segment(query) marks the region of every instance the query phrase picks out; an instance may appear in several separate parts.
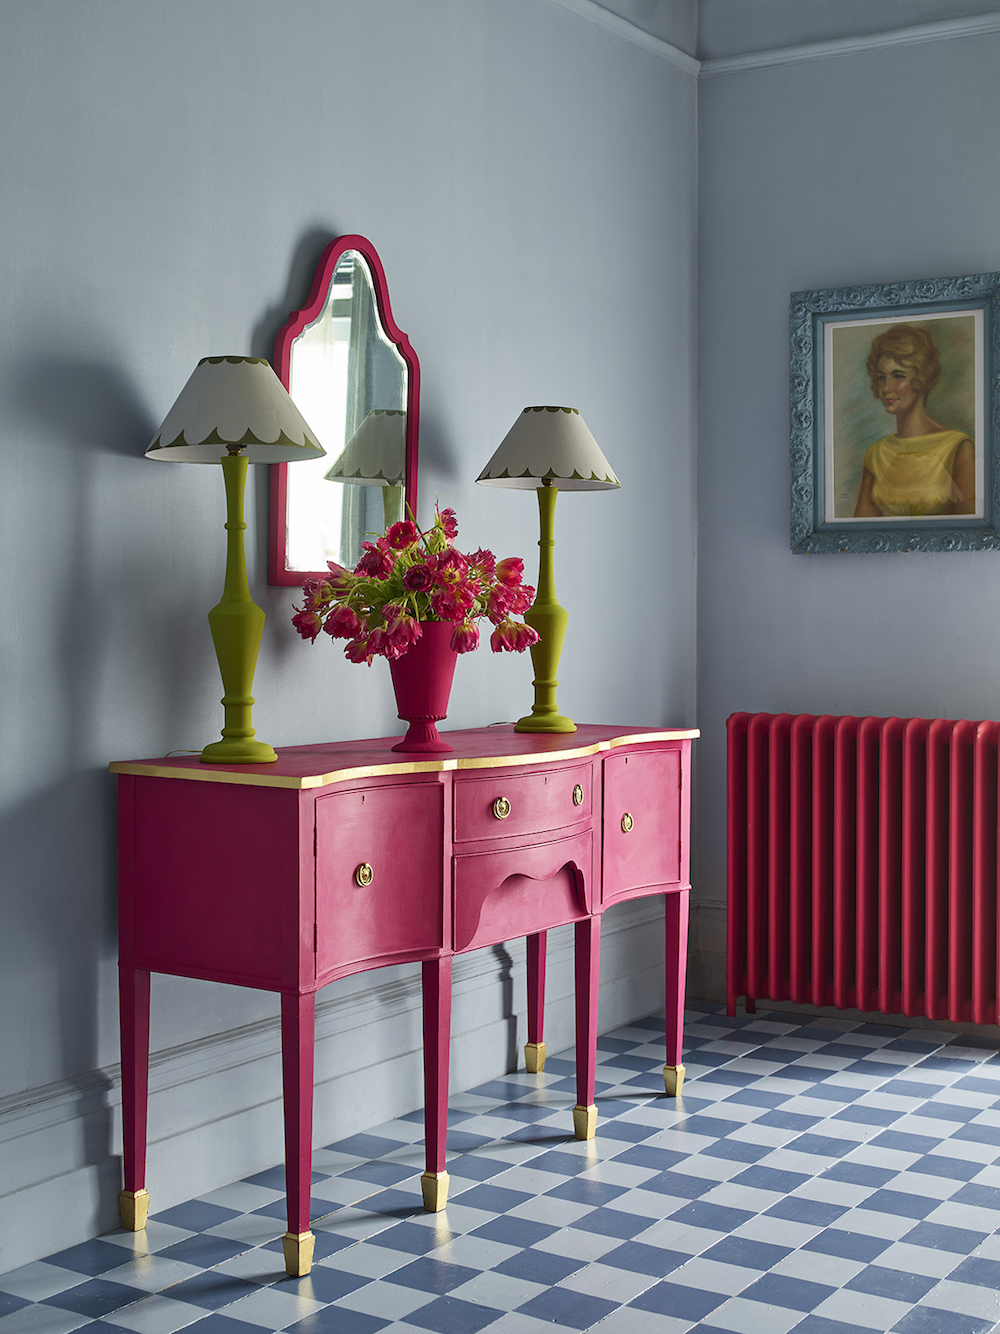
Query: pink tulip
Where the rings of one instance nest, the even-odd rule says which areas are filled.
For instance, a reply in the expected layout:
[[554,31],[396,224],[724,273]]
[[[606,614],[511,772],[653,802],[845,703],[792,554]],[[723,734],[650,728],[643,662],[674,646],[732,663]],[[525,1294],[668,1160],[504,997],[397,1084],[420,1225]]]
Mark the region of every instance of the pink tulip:
[[309,641],[315,641],[323,624],[322,619],[318,612],[306,608],[296,611],[292,618],[292,623],[298,633],[305,639]]
[[438,578],[448,578],[452,579],[463,576],[467,573],[469,563],[464,555],[454,548],[450,547],[429,559],[428,564]]
[[344,652],[348,660],[354,663],[366,663],[370,665],[372,656],[369,650],[368,637],[360,637],[346,644]]
[[491,636],[491,647],[494,652],[508,651],[513,652],[522,652],[539,640],[539,635],[530,627],[522,623],[508,620],[497,626]]
[[349,591],[355,580],[355,575],[349,570],[335,562],[329,561],[328,566],[332,576],[320,582],[336,594],[343,594]]
[[390,644],[401,654],[420,638],[422,634],[421,623],[401,607],[390,604],[382,609],[387,623],[386,631]]
[[496,558],[490,550],[480,549],[468,555],[468,562],[470,567],[483,577],[489,579],[494,576],[496,565]]
[[432,593],[430,600],[431,608],[435,616],[442,620],[455,621],[464,619],[467,612],[472,608],[475,598],[468,586],[463,584],[451,584]]
[[394,558],[390,553],[369,542],[361,542],[364,553],[355,568],[354,574],[377,579],[387,579],[393,570]]
[[517,557],[508,557],[497,562],[495,574],[498,581],[503,584],[512,587],[519,585],[522,580],[524,565],[523,559]]
[[360,637],[364,628],[361,621],[353,609],[346,605],[342,605],[335,608],[327,617],[323,628],[325,632],[333,638],[354,639]]
[[433,575],[427,564],[422,563],[413,566],[406,570],[402,579],[403,587],[409,592],[426,592],[433,586]]
[[387,631],[382,628],[377,628],[369,633],[367,645],[369,653],[382,656],[386,656],[386,650],[389,645],[389,637]]
[[451,647],[458,655],[470,652],[478,648],[480,636],[478,627],[472,621],[466,621],[456,626],[451,638]]
[[500,625],[510,614],[514,598],[514,591],[502,585],[498,585],[491,590],[487,606],[487,615],[494,625]]
[[416,524],[410,520],[401,520],[390,526],[386,534],[387,543],[393,550],[400,551],[410,548],[418,541],[420,534]]
[[436,520],[443,531],[446,538],[451,541],[457,536],[458,530],[457,518],[454,509],[450,508],[442,510],[436,510]]
[[526,584],[522,584],[511,591],[513,595],[510,610],[512,615],[523,615],[533,604],[535,597],[535,588]]

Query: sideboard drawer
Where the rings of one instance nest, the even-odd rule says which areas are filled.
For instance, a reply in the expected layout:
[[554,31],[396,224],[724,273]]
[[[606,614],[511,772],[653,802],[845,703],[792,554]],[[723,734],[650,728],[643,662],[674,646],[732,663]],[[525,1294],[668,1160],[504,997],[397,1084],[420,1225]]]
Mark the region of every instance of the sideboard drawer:
[[637,890],[677,884],[681,880],[682,864],[681,828],[682,772],[681,753],[679,749],[611,755],[605,760],[603,830],[604,834],[602,899],[604,903]]
[[586,764],[531,773],[512,775],[499,770],[484,778],[457,777],[454,786],[454,841],[461,842],[549,833],[591,821],[593,766]]
[[572,837],[517,849],[454,856],[454,949],[458,952],[513,939],[587,917],[593,864],[593,833],[589,829]]
[[317,977],[354,963],[410,957],[440,948],[443,943],[443,789],[437,782],[343,791],[316,799],[316,951]]

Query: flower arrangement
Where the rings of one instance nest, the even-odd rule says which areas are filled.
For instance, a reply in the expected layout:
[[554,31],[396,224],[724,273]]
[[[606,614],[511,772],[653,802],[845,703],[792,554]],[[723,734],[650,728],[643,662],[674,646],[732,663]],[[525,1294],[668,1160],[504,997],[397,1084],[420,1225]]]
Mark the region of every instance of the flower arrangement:
[[305,580],[303,608],[296,608],[292,623],[303,638],[314,642],[320,633],[347,640],[344,651],[349,661],[370,663],[376,655],[398,660],[422,635],[422,622],[452,622],[451,648],[458,654],[476,650],[481,636],[476,621],[486,616],[495,627],[490,637],[491,650],[521,652],[539,640],[536,630],[512,618],[527,611],[534,599],[535,589],[522,582],[524,560],[514,556],[497,561],[491,551],[481,549],[465,556],[453,545],[458,529],[455,511],[436,507],[433,525],[423,533],[411,518],[394,523],[376,542],[362,542],[363,555],[353,571],[329,561],[330,575]]

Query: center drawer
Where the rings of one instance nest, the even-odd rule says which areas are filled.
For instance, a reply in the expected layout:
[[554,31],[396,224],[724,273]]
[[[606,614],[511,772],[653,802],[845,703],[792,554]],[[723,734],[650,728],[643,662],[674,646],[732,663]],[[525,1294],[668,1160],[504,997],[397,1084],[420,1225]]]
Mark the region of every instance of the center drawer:
[[581,824],[589,824],[591,819],[593,770],[590,763],[523,774],[510,775],[499,770],[484,778],[456,777],[454,785],[454,839],[456,843],[550,833]]

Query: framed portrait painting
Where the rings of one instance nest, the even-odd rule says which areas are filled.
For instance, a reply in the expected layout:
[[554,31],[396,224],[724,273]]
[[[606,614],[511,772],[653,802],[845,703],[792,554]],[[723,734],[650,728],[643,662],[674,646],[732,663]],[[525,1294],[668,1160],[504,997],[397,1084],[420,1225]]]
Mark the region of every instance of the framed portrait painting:
[[791,299],[791,375],[792,551],[797,553],[1000,550],[1000,273],[794,293]]

